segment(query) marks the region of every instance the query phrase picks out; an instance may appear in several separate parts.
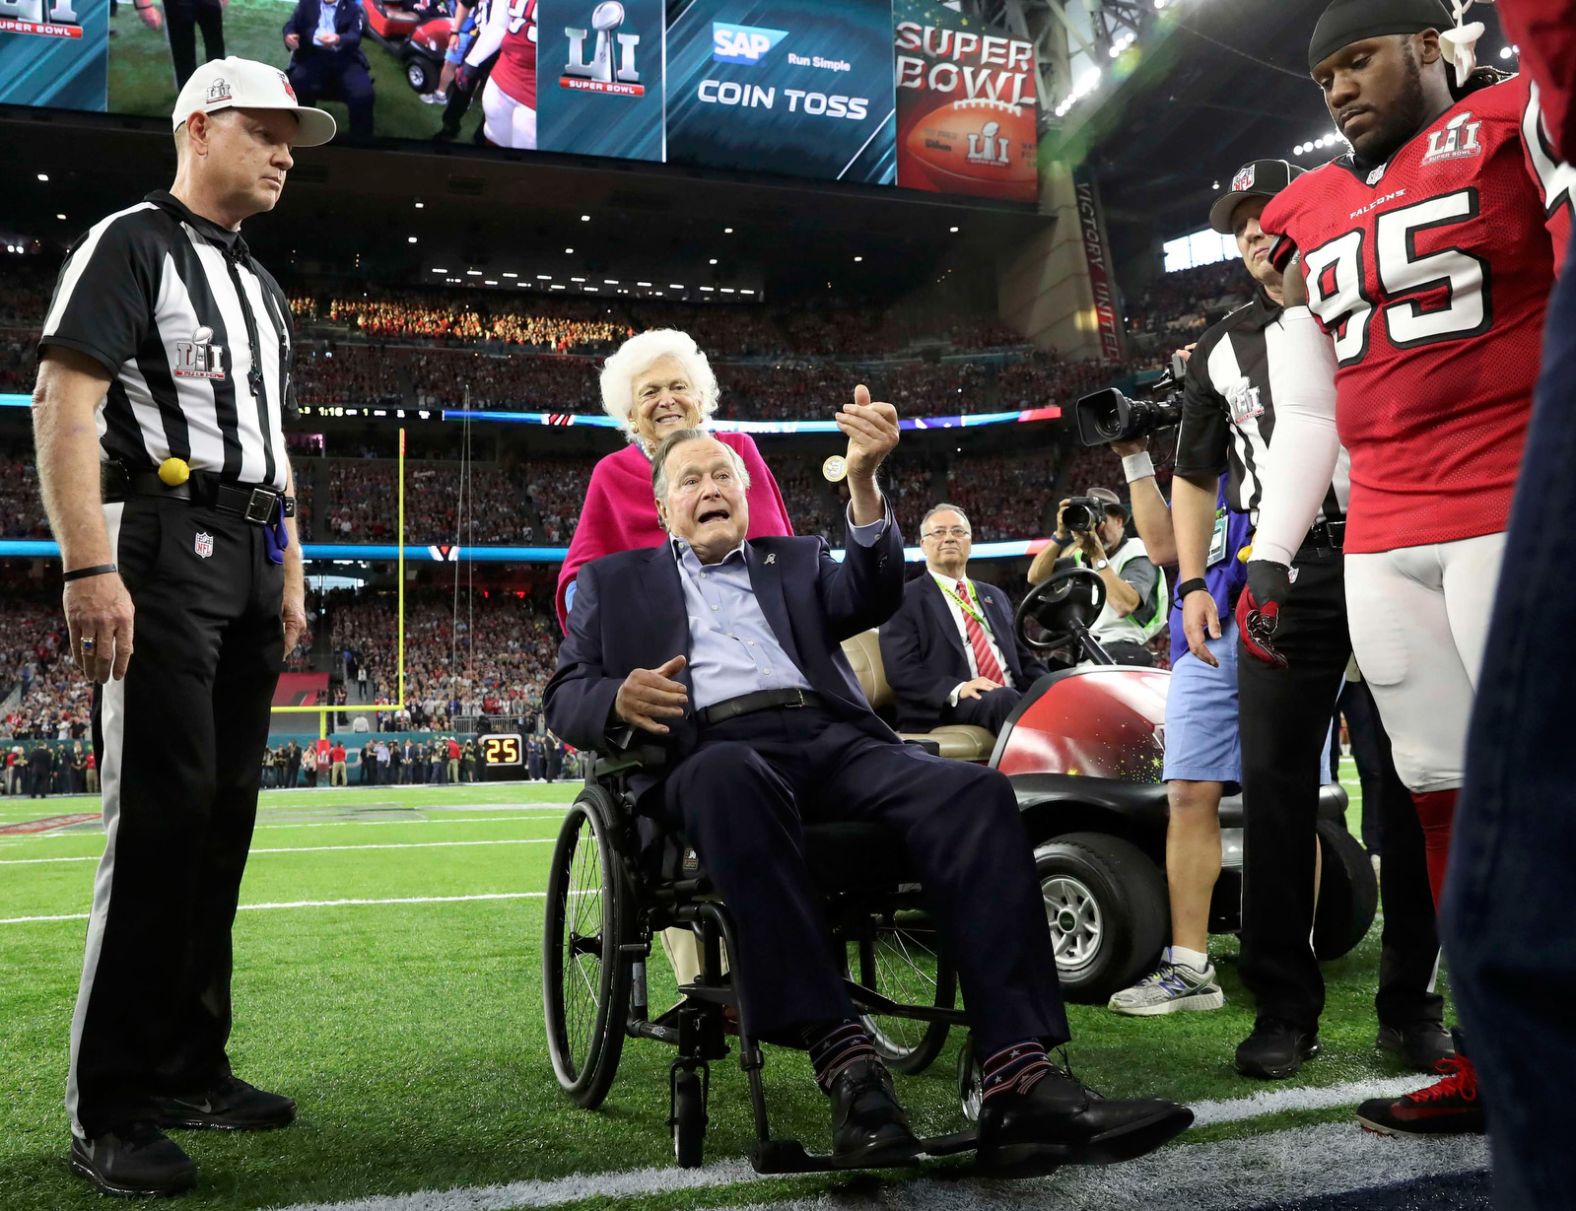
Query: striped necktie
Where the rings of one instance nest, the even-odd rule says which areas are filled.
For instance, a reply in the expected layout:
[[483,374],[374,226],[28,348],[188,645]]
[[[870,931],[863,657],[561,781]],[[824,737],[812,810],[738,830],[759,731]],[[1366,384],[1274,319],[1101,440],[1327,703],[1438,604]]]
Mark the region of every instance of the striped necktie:
[[978,676],[990,679],[1000,685],[1006,686],[1007,680],[1000,665],[992,652],[984,630],[967,604],[970,600],[967,582],[961,579],[957,582],[956,593],[960,602],[967,635],[974,657]]

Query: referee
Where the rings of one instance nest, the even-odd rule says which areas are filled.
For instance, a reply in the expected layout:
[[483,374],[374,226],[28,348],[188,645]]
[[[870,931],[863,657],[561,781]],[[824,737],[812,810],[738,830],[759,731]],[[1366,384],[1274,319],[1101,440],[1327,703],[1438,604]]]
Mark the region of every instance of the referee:
[[[1341,545],[1349,484],[1344,451],[1320,516],[1297,555],[1296,610],[1285,615],[1275,645],[1290,658],[1286,668],[1247,658],[1237,662],[1245,832],[1241,975],[1258,1006],[1254,1031],[1237,1049],[1236,1067],[1244,1076],[1288,1078],[1319,1049],[1318,1023],[1324,1004],[1324,984],[1310,940],[1315,915],[1316,827],[1323,748],[1351,654],[1345,607]],[[1217,527],[1217,479],[1225,471],[1228,508],[1257,518],[1275,423],[1269,367],[1283,341],[1281,276],[1268,261],[1270,241],[1257,222],[1268,201],[1303,171],[1281,160],[1259,160],[1243,167],[1209,213],[1213,230],[1234,237],[1255,283],[1254,299],[1205,332],[1189,360],[1172,500],[1184,625],[1191,653],[1212,666],[1218,663],[1204,641],[1222,635],[1217,606],[1204,580]],[[1454,1050],[1442,1023],[1442,999],[1432,990],[1438,943],[1420,830],[1409,794],[1393,768],[1387,740],[1382,747],[1383,948],[1377,1005],[1380,1044],[1423,1072]]]
[[287,299],[238,234],[242,220],[275,207],[292,163],[291,147],[326,143],[335,131],[328,114],[298,106],[280,71],[234,57],[206,63],[190,77],[172,114],[179,166],[173,187],[98,221],[68,253],[43,328],[35,405],[35,440],[42,492],[65,568],[63,600],[73,659],[95,682],[94,737],[101,770],[106,847],[96,877],[82,979],[71,1030],[68,1093],[72,1166],[106,1193],[172,1194],[195,1185],[195,1165],[161,1127],[256,1129],[282,1126],[294,1119],[294,1102],[236,1079],[229,1068],[231,929],[252,831],[271,702],[282,660],[305,629],[303,575],[282,422],[290,390],[291,332]]

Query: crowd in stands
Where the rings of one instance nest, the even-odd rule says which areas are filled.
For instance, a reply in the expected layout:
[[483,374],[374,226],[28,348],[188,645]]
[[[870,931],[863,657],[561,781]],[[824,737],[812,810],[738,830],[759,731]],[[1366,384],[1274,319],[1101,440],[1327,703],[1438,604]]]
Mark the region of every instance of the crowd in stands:
[[48,538],[49,529],[39,488],[35,464],[30,454],[8,455],[0,454],[0,538],[9,539]]
[[1129,310],[1126,320],[1128,335],[1137,347],[1157,353],[1164,353],[1195,340],[1209,324],[1249,299],[1254,284],[1239,260],[1232,260],[1161,275]]
[[0,717],[0,739],[81,739],[90,731],[91,695],[89,684],[77,675],[67,652],[67,635],[58,592],[8,589],[0,601],[0,634],[6,637],[0,645],[0,702],[17,699]]
[[6,328],[0,325],[0,393],[28,393],[32,391],[36,378],[36,357],[37,335],[36,331],[21,328]]
[[609,351],[634,332],[628,323],[611,319],[606,305],[554,299],[551,312],[488,292],[434,292],[398,291],[353,298],[316,299],[302,295],[291,299],[292,312],[303,326],[313,324],[344,328],[374,339],[447,344],[499,343],[561,353]]
[[962,507],[970,518],[975,543],[1046,535],[1049,489],[1055,478],[1055,459],[1050,453],[1038,452],[1015,456],[964,456],[954,459],[947,472],[945,499]]

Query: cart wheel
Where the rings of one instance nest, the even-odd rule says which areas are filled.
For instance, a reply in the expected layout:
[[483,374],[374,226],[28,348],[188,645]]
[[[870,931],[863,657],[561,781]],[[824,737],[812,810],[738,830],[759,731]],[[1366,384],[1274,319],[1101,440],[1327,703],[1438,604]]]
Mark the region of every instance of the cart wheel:
[[670,1124],[676,1161],[680,1168],[696,1168],[702,1164],[705,1134],[708,1120],[706,1109],[706,1082],[701,1072],[675,1068],[673,1078]]
[[617,809],[610,794],[599,786],[587,786],[567,812],[554,851],[547,884],[542,981],[549,1053],[560,1085],[580,1107],[594,1108],[602,1103],[616,1075],[626,1030],[631,981],[631,961],[621,950],[634,937],[633,908],[624,885],[612,835]]
[[960,1105],[965,1119],[972,1124],[978,1122],[983,1096],[983,1069],[977,1057],[974,1039],[971,1032],[966,1038],[959,1054],[957,1076]]

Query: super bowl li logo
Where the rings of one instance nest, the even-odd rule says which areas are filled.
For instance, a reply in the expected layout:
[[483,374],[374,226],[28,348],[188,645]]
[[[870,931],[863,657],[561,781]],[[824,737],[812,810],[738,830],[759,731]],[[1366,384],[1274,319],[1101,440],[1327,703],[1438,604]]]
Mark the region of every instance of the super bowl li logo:
[[223,380],[225,376],[223,365],[223,346],[212,344],[213,332],[209,327],[201,326],[195,329],[190,340],[175,342],[175,359],[171,370],[175,377]]
[[1005,167],[1010,164],[1009,138],[1000,135],[1000,123],[992,121],[985,124],[981,131],[968,134],[967,160],[973,163]]
[[78,0],[0,0],[0,32],[79,39],[83,36],[80,17],[73,6]]
[[[569,45],[568,59],[560,79],[560,86],[572,90],[638,97],[645,93],[636,64],[636,54],[640,39],[637,34],[619,32],[626,19],[625,7],[616,0],[605,0],[595,6],[591,16],[591,30],[566,26],[565,32]],[[590,61],[586,61],[586,41],[594,30],[595,40]]]

